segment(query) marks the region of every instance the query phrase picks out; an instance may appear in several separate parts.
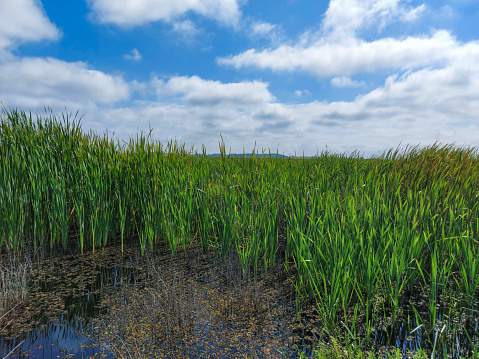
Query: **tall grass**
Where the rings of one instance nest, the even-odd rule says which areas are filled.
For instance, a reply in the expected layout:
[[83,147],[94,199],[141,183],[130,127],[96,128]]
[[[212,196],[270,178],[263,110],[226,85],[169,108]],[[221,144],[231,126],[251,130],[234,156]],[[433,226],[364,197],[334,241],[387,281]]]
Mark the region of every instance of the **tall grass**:
[[[432,337],[438,330],[438,305],[448,299],[448,309],[453,301],[460,301],[458,308],[472,308],[477,305],[479,282],[479,208],[478,203],[479,161],[476,149],[436,144],[425,148],[413,147],[388,151],[378,158],[364,159],[359,154],[337,155],[324,152],[312,159],[263,157],[235,158],[227,156],[224,143],[220,143],[221,158],[209,158],[174,142],[163,144],[151,141],[149,135],[140,134],[125,145],[94,133],[85,134],[75,116],[65,115],[61,119],[50,113],[44,117],[3,109],[1,116],[0,141],[0,247],[19,248],[49,241],[51,246],[77,242],[82,252],[106,245],[113,237],[120,236],[122,245],[125,238],[136,235],[143,249],[162,241],[168,244],[172,252],[185,251],[193,240],[200,240],[205,250],[210,248],[225,257],[233,247],[238,253],[243,269],[266,270],[279,258],[284,259],[289,271],[294,274],[298,297],[315,301],[327,332],[333,336],[341,336],[337,328],[351,337],[369,342],[374,328],[380,325],[392,326],[403,315],[405,303],[416,311],[414,298],[423,294],[427,300],[428,318],[416,318]],[[460,313],[446,311],[452,324]]]

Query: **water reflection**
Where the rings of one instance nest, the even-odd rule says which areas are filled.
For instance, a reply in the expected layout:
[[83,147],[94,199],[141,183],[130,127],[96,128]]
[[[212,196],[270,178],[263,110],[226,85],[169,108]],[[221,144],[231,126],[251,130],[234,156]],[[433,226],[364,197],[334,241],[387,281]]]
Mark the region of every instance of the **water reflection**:
[[[281,265],[269,275],[254,279],[243,273],[237,259],[231,258],[222,264],[211,254],[203,254],[199,248],[191,248],[187,255],[180,254],[173,258],[167,247],[155,249],[143,257],[136,245],[127,246],[124,253],[114,246],[87,255],[59,254],[44,260],[35,272],[28,299],[0,323],[0,358],[5,357],[13,348],[18,347],[11,357],[52,358],[112,358],[120,340],[132,357],[206,357],[213,354],[218,358],[242,357],[246,355],[257,358],[282,357],[292,358],[298,356],[296,346],[311,358],[314,347],[323,334],[323,327],[313,303],[302,312],[301,322],[296,321],[294,287]],[[479,327],[477,318],[461,323],[472,315],[454,318],[447,308],[439,308],[435,331],[427,334],[424,326],[416,322],[415,309],[427,318],[427,307],[420,301],[415,304],[414,310],[406,305],[394,325],[374,328],[369,349],[386,356],[393,348],[400,348],[403,353],[414,352],[421,348],[431,351],[438,333],[449,340],[436,342],[436,358],[444,357],[443,353],[449,353],[454,358],[468,355],[468,336],[477,342]],[[132,344],[135,340],[141,341],[143,352]],[[470,311],[477,307],[477,303],[469,303]],[[442,333],[444,323],[449,323]]]
[[104,290],[116,286],[120,283],[133,283],[139,279],[140,269],[134,262],[135,253],[119,256],[116,249],[110,248],[91,255],[54,255],[42,262],[40,267],[35,270],[32,286],[27,300],[7,317],[0,328],[4,328],[0,333],[0,359],[18,347],[9,357],[58,358],[85,358],[100,354],[104,348],[96,341],[89,338],[93,331],[91,320],[105,314],[106,308],[101,305]]
[[[245,353],[257,358],[281,357],[281,353],[293,358],[296,350],[290,345],[285,344],[291,326],[294,322],[293,287],[281,286],[282,281],[246,278],[242,273],[240,264],[231,259],[224,265],[212,254],[203,254],[200,248],[192,249],[186,258],[182,253],[173,259],[167,247],[142,257],[137,245],[132,245],[122,254],[117,247],[110,247],[96,253],[82,256],[77,254],[55,255],[44,261],[36,271],[28,298],[0,327],[8,323],[0,335],[0,359],[18,345],[13,357],[51,358],[86,358],[93,357],[112,358],[119,338],[127,331],[139,327],[142,321],[149,321],[159,328],[151,337],[137,333],[145,345],[161,357],[163,352],[169,358],[177,356],[192,357],[214,355],[218,358],[243,357]],[[136,346],[128,347],[128,338],[124,337],[125,350],[133,357],[139,358]],[[276,287],[276,292],[287,291],[290,296],[279,299],[277,293],[265,291]],[[111,337],[107,334],[117,329]],[[285,275],[282,282],[288,281]],[[134,307],[140,312],[134,313]]]

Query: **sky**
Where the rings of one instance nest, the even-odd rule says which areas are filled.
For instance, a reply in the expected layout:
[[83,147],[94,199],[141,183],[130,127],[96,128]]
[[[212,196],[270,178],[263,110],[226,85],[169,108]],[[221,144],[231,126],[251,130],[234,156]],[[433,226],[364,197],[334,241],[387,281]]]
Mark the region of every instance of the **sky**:
[[229,152],[239,153],[264,150],[287,155],[314,155],[325,150],[336,153],[358,152],[365,156],[378,155],[397,146],[426,146],[436,142],[464,147],[477,147],[479,139],[479,0],[431,1],[400,0],[111,0],[0,0],[0,102],[5,107],[44,115],[47,107],[56,113],[78,113],[85,133],[91,130],[122,142],[142,132],[163,143],[172,140],[201,151],[204,144],[207,153],[219,153],[218,143],[223,139]]

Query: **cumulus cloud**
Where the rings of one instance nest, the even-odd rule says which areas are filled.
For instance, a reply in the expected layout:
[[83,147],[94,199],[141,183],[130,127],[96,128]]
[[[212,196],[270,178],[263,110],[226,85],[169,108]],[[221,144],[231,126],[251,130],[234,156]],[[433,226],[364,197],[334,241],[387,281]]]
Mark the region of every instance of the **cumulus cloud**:
[[[33,110],[49,107],[55,110],[69,109],[76,110],[96,109],[100,106],[108,106],[129,98],[130,94],[130,86],[121,77],[109,75],[91,68],[84,62],[66,62],[55,58],[21,57],[15,56],[12,51],[21,43],[35,41],[58,40],[62,33],[53,25],[47,17],[39,0],[1,0],[0,5],[0,100],[4,106]],[[140,55],[132,52],[133,57]]]
[[151,22],[160,21],[171,21],[181,16],[190,11],[198,14],[233,26],[237,25],[240,14],[238,0],[192,0],[188,1],[166,0],[87,0],[93,12],[94,17],[102,23],[110,23],[122,26],[136,26]]
[[256,81],[248,81],[237,83],[222,83],[218,81],[205,80],[197,76],[185,77],[173,77],[166,81],[156,78],[151,81],[157,93],[159,98],[174,96],[180,96],[182,100],[189,104],[210,106],[223,105],[233,105],[243,106],[269,102],[274,100],[273,95],[269,92],[267,83]]
[[375,71],[385,69],[410,69],[428,66],[436,66],[447,61],[461,44],[446,30],[433,31],[431,34],[398,38],[385,37],[367,41],[361,38],[361,30],[374,26],[379,29],[395,21],[414,21],[425,10],[425,6],[412,7],[404,0],[331,0],[320,29],[316,32],[305,32],[295,44],[284,43],[276,47],[258,50],[251,49],[234,56],[219,58],[217,63],[238,68],[249,66],[278,71],[292,71],[299,70],[311,73],[319,77],[331,77],[350,76],[358,73]]
[[[128,85],[118,79],[90,70],[83,64],[55,64],[55,72],[39,60],[42,71],[31,71],[32,66],[1,67],[0,94],[9,96],[6,101],[17,100],[33,109],[52,104],[82,111],[84,128],[92,128],[99,132],[115,130],[115,136],[126,139],[141,130],[148,131],[150,126],[154,128],[153,137],[163,141],[175,139],[198,148],[205,144],[209,153],[218,152],[217,145],[220,133],[226,138],[227,145],[234,152],[251,151],[256,141],[259,146],[283,153],[312,155],[328,146],[329,150],[336,152],[351,152],[359,149],[367,155],[377,154],[400,143],[425,145],[439,140],[445,143],[474,144],[479,135],[477,108],[479,101],[479,71],[468,65],[471,59],[465,59],[440,69],[428,68],[388,77],[382,86],[351,101],[313,102],[294,104],[281,103],[268,91],[268,84],[258,81],[227,83],[203,79],[197,76],[187,77],[176,76],[165,80],[154,77],[150,82],[137,85],[156,94],[156,99],[132,102],[124,105],[115,102],[128,97]],[[72,74],[80,72],[83,80],[75,87],[79,80]],[[11,72],[21,76],[5,78]],[[71,82],[60,81],[69,77]],[[96,97],[104,102],[94,102]]]
[[323,32],[334,34],[336,38],[352,37],[360,30],[365,27],[376,26],[382,28],[391,22],[399,20],[406,21],[414,21],[425,9],[425,5],[414,7],[409,6],[406,1],[400,0],[331,0],[322,25]]
[[[131,123],[141,124],[146,131],[150,125],[158,131],[153,134],[162,139],[176,138],[191,146],[205,144],[209,152],[217,152],[217,143],[220,133],[227,138],[227,146],[231,146],[233,152],[251,151],[256,140],[258,145],[289,154],[300,153],[311,155],[328,147],[332,152],[349,152],[360,150],[366,155],[378,155],[384,151],[400,144],[425,145],[438,141],[445,143],[474,144],[479,136],[477,106],[479,102],[479,69],[471,65],[479,60],[478,54],[473,51],[474,46],[468,44],[469,49],[462,49],[463,55],[450,64],[440,68],[425,68],[387,77],[382,86],[350,101],[314,102],[294,104],[287,104],[276,101],[263,82],[243,82],[230,84],[193,77],[175,77],[165,80],[154,78],[149,85],[157,92],[157,101],[139,104],[132,108],[109,110],[103,113],[108,122],[124,123],[125,128],[131,128]],[[302,91],[297,90],[296,95],[303,95]]]
[[0,5],[0,99],[4,106],[35,110],[50,107],[55,110],[61,110],[67,108],[74,110],[81,109],[86,110],[113,104],[130,97],[130,86],[121,78],[117,76],[112,76],[93,69],[83,62],[67,62],[52,58],[26,57],[16,57],[12,51],[20,44],[26,42],[50,40],[58,40],[61,34],[54,24],[47,17],[39,0],[1,0]]
[[142,56],[139,51],[135,48],[129,53],[124,55],[124,58],[128,60],[136,61],[140,61],[142,58]]
[[310,117],[312,126],[308,134],[321,133],[324,128],[335,128],[330,134],[334,137],[342,137],[337,140],[344,146],[349,142],[352,148],[362,148],[370,152],[380,151],[395,146],[399,142],[413,144],[429,144],[437,140],[447,144],[454,140],[457,144],[474,144],[479,133],[479,116],[475,109],[479,101],[479,70],[464,66],[459,62],[453,65],[439,69],[424,69],[399,76],[395,75],[387,78],[384,85],[350,102],[334,102],[326,104],[304,104],[302,110],[310,114],[315,107],[316,118]]
[[34,108],[48,106],[56,108],[62,108],[67,107],[77,109],[84,106],[89,106],[97,104],[111,104],[129,98],[129,86],[119,77],[112,76],[96,70],[90,69],[85,63],[79,62],[71,63],[51,58],[24,58],[0,64],[0,96],[5,105]]
[[218,63],[225,65],[231,65],[237,68],[252,66],[280,71],[302,70],[313,74],[319,77],[344,76],[349,76],[357,73],[372,72],[383,69],[410,69],[427,66],[436,66],[448,61],[462,51],[460,43],[446,30],[435,31],[431,36],[411,36],[403,39],[383,38],[369,42],[356,38],[352,38],[342,42],[332,42],[322,38],[310,45],[282,45],[274,49],[268,49],[260,51],[252,49],[238,55],[227,58],[219,58]]
[[[326,147],[335,152],[362,150],[369,155],[397,146],[399,142],[424,145],[436,141],[475,144],[479,135],[477,107],[479,103],[479,41],[460,42],[449,31],[439,30],[429,34],[397,38],[361,39],[362,31],[372,26],[380,29],[395,21],[413,21],[425,8],[409,6],[410,2],[397,0],[359,1],[333,0],[319,32],[304,34],[295,45],[290,43],[264,50],[253,50],[219,61],[236,67],[249,66],[286,71],[301,70],[322,78],[330,78],[332,86],[355,86],[361,83],[352,79],[355,74],[385,69],[389,75],[383,85],[350,101],[319,101],[287,104],[279,102],[270,91],[267,83],[260,81],[247,81],[228,83],[193,76],[153,77],[151,81],[127,83],[120,77],[100,72],[81,62],[70,63],[52,58],[2,58],[0,65],[0,98],[4,104],[34,110],[49,106],[59,109],[79,109],[84,116],[84,128],[102,132],[107,128],[124,139],[152,126],[154,137],[163,140],[175,138],[189,145],[206,145],[208,152],[218,152],[217,143],[221,132],[233,152],[251,151],[255,142],[274,151],[312,155]],[[196,0],[179,4],[167,1],[151,0],[150,4],[167,4],[162,9],[147,15],[146,1],[125,1],[90,0],[90,6],[100,20],[125,26],[160,20],[169,21],[181,31],[195,25],[180,16],[189,10],[224,22],[227,16],[198,10],[206,1]],[[8,29],[0,21],[0,42],[12,48],[22,41],[52,40],[59,36],[58,30],[43,16],[44,26],[36,26],[37,33],[26,31]],[[40,3],[25,0],[14,0],[20,3],[36,5],[29,9],[42,15]],[[258,33],[269,34],[276,31],[265,23],[258,23]],[[293,90],[297,100],[306,98],[307,90]],[[132,91],[138,91],[142,100],[130,101]],[[343,14],[332,8],[340,4],[346,8]],[[12,18],[0,10],[0,18]],[[220,4],[220,0],[210,0],[210,4]],[[115,8],[117,3],[127,8]]]
[[41,2],[37,0],[2,0],[0,3],[0,51],[10,50],[22,42],[49,40],[55,40],[59,38],[61,34],[54,24],[51,23],[44,12]]
[[255,140],[260,141],[262,145],[274,148],[279,144],[269,142],[271,134],[276,141],[286,143],[282,139],[296,134],[284,131],[294,125],[283,105],[277,103],[273,95],[269,92],[267,83],[256,81],[248,81],[233,83],[226,83],[203,79],[197,76],[187,77],[176,76],[165,80],[153,77],[149,84],[150,88],[157,94],[157,99],[153,101],[138,102],[132,107],[112,109],[96,112],[96,117],[101,116],[101,123],[115,129],[116,135],[128,137],[135,133],[137,129],[148,130],[150,125],[156,130],[152,135],[161,140],[177,139],[189,145],[195,145],[200,148],[204,143],[210,152],[218,152],[217,142],[221,133],[237,151],[242,152],[243,145],[249,151],[253,148]]

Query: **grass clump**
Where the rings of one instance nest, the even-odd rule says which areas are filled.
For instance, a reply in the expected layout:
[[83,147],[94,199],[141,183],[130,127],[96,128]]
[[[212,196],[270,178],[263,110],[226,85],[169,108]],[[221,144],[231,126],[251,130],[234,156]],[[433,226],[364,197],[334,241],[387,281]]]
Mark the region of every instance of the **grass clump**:
[[[316,359],[374,359],[378,358],[397,359],[403,359],[404,357],[402,353],[397,349],[391,353],[386,354],[382,356],[376,356],[373,352],[365,353],[358,348],[353,345],[348,349],[339,344],[337,340],[333,340],[331,345],[329,346],[322,343],[319,348],[315,348],[313,358]],[[409,353],[405,356],[408,358],[413,359],[429,359],[425,352],[421,348],[415,354]],[[305,358],[304,354],[300,353],[299,358]]]

